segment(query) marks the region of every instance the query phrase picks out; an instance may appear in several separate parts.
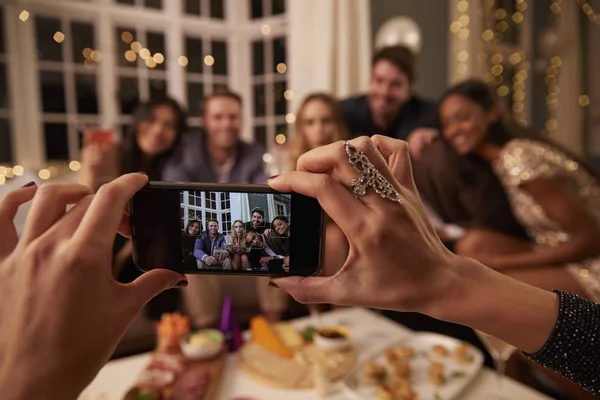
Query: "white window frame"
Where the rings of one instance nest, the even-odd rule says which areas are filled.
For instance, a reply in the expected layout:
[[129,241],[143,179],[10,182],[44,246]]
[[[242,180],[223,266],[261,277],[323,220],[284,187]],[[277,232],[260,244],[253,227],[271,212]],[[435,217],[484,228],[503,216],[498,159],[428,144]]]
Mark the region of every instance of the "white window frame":
[[200,194],[200,206],[190,204],[189,199],[190,191],[183,191],[183,200],[180,204],[180,206],[184,211],[183,222],[183,226],[186,227],[190,219],[188,213],[189,209],[195,211],[197,216],[199,211],[202,217],[198,218],[201,222],[204,232],[207,228],[206,223],[208,218],[208,214],[216,214],[219,227],[219,232],[223,234],[231,234],[231,229],[227,230],[223,229],[223,224],[232,219],[231,212],[231,201],[229,208],[221,208],[223,192],[213,192],[216,196],[216,208],[206,207],[206,203],[207,199],[206,192],[202,191],[196,192],[196,199],[198,194]]
[[[251,44],[253,40],[263,38],[260,27],[265,23],[271,26],[270,37],[287,36],[287,18],[285,14],[250,20],[248,0],[224,0],[225,20],[210,19],[206,12],[200,17],[184,14],[183,0],[163,0],[163,11],[140,6],[120,5],[113,0],[93,0],[82,2],[71,0],[53,0],[51,4],[46,0],[16,0],[5,6],[7,38],[20,38],[7,41],[6,46],[9,57],[9,91],[11,98],[12,157],[14,162],[36,170],[48,166],[44,150],[39,74],[33,18],[37,15],[74,20],[94,21],[96,46],[103,56],[100,66],[97,70],[97,85],[99,116],[91,121],[104,128],[117,128],[128,122],[128,118],[121,118],[117,100],[118,70],[115,37],[116,27],[127,27],[164,32],[167,52],[165,77],[168,85],[167,94],[187,106],[187,81],[185,69],[178,65],[178,56],[184,54],[184,37],[195,32],[207,32],[202,35],[205,40],[226,38],[228,65],[228,87],[244,97],[242,140],[253,142],[253,126],[252,97]],[[268,128],[267,141],[274,145],[275,126],[286,122],[281,118],[271,118],[266,121]],[[31,16],[27,22],[19,21],[18,16],[23,9],[29,11]],[[70,145],[72,159],[78,159],[78,146]],[[200,122],[191,110],[190,123],[195,124]],[[69,132],[69,140],[78,140],[76,132]],[[267,97],[267,107],[274,107],[273,99]],[[68,115],[69,122],[81,117]],[[145,70],[144,74],[163,73]],[[272,63],[267,63],[266,68],[271,68]],[[263,0],[267,5],[271,0]]]

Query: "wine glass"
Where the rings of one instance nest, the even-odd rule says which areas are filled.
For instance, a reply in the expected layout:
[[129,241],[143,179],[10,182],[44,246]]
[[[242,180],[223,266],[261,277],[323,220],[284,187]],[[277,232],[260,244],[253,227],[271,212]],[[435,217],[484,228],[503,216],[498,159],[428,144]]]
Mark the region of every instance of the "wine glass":
[[498,400],[503,400],[507,399],[503,395],[503,384],[505,376],[506,364],[512,354],[516,351],[516,347],[513,346],[495,337],[477,330],[475,332],[491,355],[494,361],[496,372],[497,390],[497,394],[494,398]]

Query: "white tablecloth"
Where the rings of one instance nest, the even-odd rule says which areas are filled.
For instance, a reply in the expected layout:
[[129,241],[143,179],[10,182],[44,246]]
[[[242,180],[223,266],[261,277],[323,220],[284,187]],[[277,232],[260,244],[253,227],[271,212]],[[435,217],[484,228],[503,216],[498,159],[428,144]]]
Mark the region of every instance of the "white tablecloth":
[[[363,361],[369,354],[391,342],[399,341],[412,334],[412,331],[371,311],[357,308],[347,308],[323,314],[319,322],[328,325],[344,324],[349,326],[352,332],[354,342],[359,348],[359,362]],[[120,400],[133,384],[136,378],[150,360],[151,355],[148,353],[109,362],[99,373],[97,377],[82,394],[79,400]],[[237,367],[237,360],[235,354],[228,355],[223,372],[218,400],[232,400],[238,397],[251,397],[257,400],[296,400],[318,399],[312,390],[299,390],[295,391],[274,389],[263,386],[246,377]],[[484,368],[476,379],[458,397],[462,400],[480,400],[492,398],[497,390],[496,378],[493,371]],[[531,400],[543,400],[549,398],[511,379],[506,378],[503,385],[504,396],[508,399]],[[306,317],[291,322],[298,327],[315,322]],[[351,400],[350,396],[340,393],[327,397],[332,400]]]

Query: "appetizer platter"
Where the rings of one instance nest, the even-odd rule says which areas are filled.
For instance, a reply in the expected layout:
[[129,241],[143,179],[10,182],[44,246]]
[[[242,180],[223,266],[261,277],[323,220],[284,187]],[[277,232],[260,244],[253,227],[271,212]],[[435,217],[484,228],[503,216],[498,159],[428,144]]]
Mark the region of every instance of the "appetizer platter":
[[150,362],[142,372],[134,385],[127,393],[124,400],[206,400],[215,398],[226,353],[223,334],[219,331],[209,329],[194,332],[190,332],[189,319],[176,313],[163,315],[158,327],[158,340],[157,347]]
[[271,324],[262,315],[251,319],[250,330],[251,338],[239,351],[239,367],[248,377],[266,386],[289,389],[305,389],[315,387],[315,379],[320,379],[318,373],[327,380],[332,382],[341,379],[355,367],[356,359],[356,350],[352,344],[349,329],[342,327],[326,327],[319,329],[308,327],[301,332],[287,322]]
[[455,399],[477,374],[483,365],[483,354],[471,345],[446,336],[430,333],[420,333],[403,342],[389,346],[375,353],[353,371],[343,382],[343,389],[355,398],[362,400],[448,400]]

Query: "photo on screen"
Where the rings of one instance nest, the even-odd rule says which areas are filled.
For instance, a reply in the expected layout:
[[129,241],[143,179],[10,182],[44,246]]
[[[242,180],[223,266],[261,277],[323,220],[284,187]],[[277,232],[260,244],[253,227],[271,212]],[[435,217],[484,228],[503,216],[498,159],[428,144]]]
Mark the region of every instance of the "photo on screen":
[[183,260],[186,270],[209,270],[267,273],[275,273],[290,272],[291,194],[217,192],[211,191],[180,191],[180,208]]

